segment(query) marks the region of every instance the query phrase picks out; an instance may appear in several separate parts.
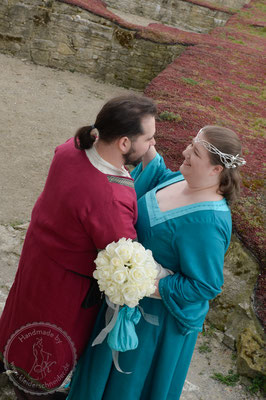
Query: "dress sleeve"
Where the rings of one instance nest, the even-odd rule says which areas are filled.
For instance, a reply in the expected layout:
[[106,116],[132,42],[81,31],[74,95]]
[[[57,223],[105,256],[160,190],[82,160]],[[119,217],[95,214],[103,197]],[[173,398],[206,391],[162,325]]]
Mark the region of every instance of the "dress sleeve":
[[137,195],[138,199],[144,195],[147,192],[151,190],[159,184],[164,182],[176,176],[180,175],[180,172],[174,172],[167,168],[165,164],[164,159],[157,153],[154,159],[149,162],[147,166],[143,170],[141,162],[138,166],[130,173],[135,181],[135,188]]
[[171,276],[167,276],[159,281],[159,291],[163,302],[167,309],[175,318],[185,333],[195,330],[200,331],[209,307],[208,300],[212,299],[220,293],[223,282],[223,272],[224,256],[229,244],[231,232],[216,224],[202,224],[192,223],[185,227],[176,244],[174,244],[177,250],[177,255],[180,267],[180,271]]

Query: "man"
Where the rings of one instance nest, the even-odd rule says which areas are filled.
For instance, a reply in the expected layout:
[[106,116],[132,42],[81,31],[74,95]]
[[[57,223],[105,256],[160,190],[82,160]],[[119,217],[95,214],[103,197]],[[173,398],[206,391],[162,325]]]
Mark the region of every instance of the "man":
[[97,117],[94,125],[80,128],[74,137],[56,149],[44,189],[33,209],[31,221],[25,240],[17,273],[0,320],[0,355],[15,385],[15,391],[18,399],[39,399],[38,393],[47,393],[44,400],[61,398],[62,393],[55,392],[67,376],[84,349],[92,329],[99,308],[100,298],[96,282],[92,277],[97,250],[105,248],[110,242],[118,240],[123,237],[136,239],[136,232],[134,227],[137,217],[137,206],[133,180],[125,168],[126,163],[136,164],[154,143],[156,105],[148,98],[131,95],[112,99],[104,105]]

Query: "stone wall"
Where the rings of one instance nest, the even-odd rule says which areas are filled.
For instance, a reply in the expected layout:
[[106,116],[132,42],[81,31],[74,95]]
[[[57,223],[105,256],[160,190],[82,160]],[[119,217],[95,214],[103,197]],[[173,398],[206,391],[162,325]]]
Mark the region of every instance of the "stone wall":
[[129,0],[105,0],[106,5],[118,10],[146,17],[158,21],[162,23],[171,25],[178,28],[202,33],[206,33],[217,26],[223,26],[231,15],[228,13],[203,7],[196,4],[181,0],[148,0],[150,1],[137,0],[133,1]]
[[18,56],[42,65],[86,73],[96,79],[122,86],[142,89],[184,50],[184,46],[159,44],[136,37],[136,31],[120,27],[116,24],[104,18],[100,17],[82,9],[52,0],[2,0],[0,7],[0,51]]

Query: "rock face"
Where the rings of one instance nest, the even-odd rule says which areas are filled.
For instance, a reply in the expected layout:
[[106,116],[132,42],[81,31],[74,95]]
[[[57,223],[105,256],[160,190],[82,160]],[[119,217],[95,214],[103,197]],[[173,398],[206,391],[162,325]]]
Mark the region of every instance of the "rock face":
[[[147,1],[139,0],[134,1],[128,0],[105,0],[105,3],[112,8],[133,14],[144,16],[163,23],[168,24],[181,29],[184,29],[196,32],[206,33],[217,26],[223,26],[231,15],[229,13],[214,8],[210,8],[205,5],[200,5],[200,2],[194,2],[179,0],[151,0]],[[219,1],[211,1],[202,2],[204,4],[208,3],[214,7],[218,5],[223,6],[228,6],[234,8],[239,8],[248,0],[241,0],[235,1],[233,0]]]
[[237,353],[238,351],[237,360],[237,367],[240,374],[244,375],[255,378],[259,373],[266,376],[265,365],[266,365],[265,348],[264,343],[261,337],[257,332],[254,324],[250,323],[246,329],[239,335],[237,342]]
[[233,237],[225,259],[224,276],[224,285],[222,293],[213,300],[207,318],[210,323],[224,332],[223,342],[232,349],[237,349],[237,365],[239,373],[253,378],[257,374],[265,374],[266,356],[265,349],[263,348],[264,334],[261,326],[254,312],[253,303],[254,286],[255,286],[259,270],[259,266],[251,254],[245,249],[237,238]]
[[42,65],[80,72],[88,74],[93,78],[121,86],[142,89],[170,63],[184,51],[185,47],[181,45],[171,45],[154,43],[137,37],[136,31],[120,27],[111,21],[76,7],[56,1],[27,0],[21,2],[13,1],[4,1],[0,6],[0,51],[18,56]]

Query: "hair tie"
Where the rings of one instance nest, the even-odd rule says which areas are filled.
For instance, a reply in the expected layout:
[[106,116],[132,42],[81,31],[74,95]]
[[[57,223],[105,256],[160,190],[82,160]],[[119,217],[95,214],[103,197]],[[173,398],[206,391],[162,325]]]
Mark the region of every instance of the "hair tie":
[[98,128],[95,127],[95,125],[91,125],[90,128],[90,134],[92,138],[93,136],[94,140],[98,139],[98,132],[96,132],[92,133],[93,130]]

